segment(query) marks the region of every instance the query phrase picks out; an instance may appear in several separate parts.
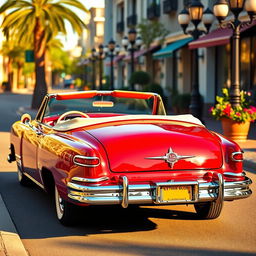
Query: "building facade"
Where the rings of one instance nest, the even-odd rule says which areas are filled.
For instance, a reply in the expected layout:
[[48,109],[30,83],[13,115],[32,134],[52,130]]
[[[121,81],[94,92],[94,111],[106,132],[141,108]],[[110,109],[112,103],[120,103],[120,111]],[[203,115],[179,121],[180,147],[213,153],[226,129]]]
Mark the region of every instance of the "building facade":
[[[136,70],[145,70],[150,72],[156,82],[160,83],[168,97],[176,90],[179,94],[191,93],[191,87],[193,72],[193,67],[191,63],[192,53],[192,49],[198,49],[199,53],[199,90],[204,100],[205,107],[203,112],[207,113],[209,107],[215,103],[216,95],[220,94],[223,87],[230,87],[231,37],[230,31],[224,29],[218,36],[219,26],[217,20],[214,22],[208,35],[204,35],[196,42],[192,42],[190,36],[184,34],[178,22],[178,15],[182,9],[189,4],[189,0],[105,0],[105,19],[106,17],[104,40],[106,44],[112,38],[121,46],[122,39],[128,32],[131,27],[136,27],[143,19],[156,20],[162,23],[169,32],[165,38],[165,42],[161,45],[161,49],[155,52],[150,55],[153,67],[149,71],[147,63],[148,59],[147,53],[139,56],[136,60]],[[253,23],[241,32],[241,88],[245,90],[256,90],[256,25]],[[129,69],[129,58],[120,59],[115,64],[115,88],[121,88],[127,85],[130,76]],[[202,0],[203,7],[212,9],[214,1],[210,0]],[[246,13],[242,13],[241,18],[244,20],[248,19]],[[226,39],[220,40],[220,35]],[[188,30],[194,27],[190,26]]]
[[87,27],[83,32],[78,41],[78,45],[81,49],[80,55],[83,57],[79,65],[84,66],[84,70],[83,79],[85,82],[85,86],[89,86],[89,87],[94,89],[95,85],[99,85],[99,66],[95,58],[92,58],[92,49],[98,49],[98,47],[104,43],[104,27],[105,19],[104,2],[100,3],[101,2],[94,2],[89,10],[88,14],[84,18],[83,20]]

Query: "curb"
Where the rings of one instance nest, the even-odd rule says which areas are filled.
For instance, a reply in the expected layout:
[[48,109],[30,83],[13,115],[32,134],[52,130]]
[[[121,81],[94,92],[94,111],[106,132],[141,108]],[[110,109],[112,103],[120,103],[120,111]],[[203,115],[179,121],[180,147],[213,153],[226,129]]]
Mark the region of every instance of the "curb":
[[24,247],[24,246],[19,236],[11,218],[4,202],[1,195],[0,196],[0,210],[1,208],[0,215],[0,256],[28,256],[28,253]]

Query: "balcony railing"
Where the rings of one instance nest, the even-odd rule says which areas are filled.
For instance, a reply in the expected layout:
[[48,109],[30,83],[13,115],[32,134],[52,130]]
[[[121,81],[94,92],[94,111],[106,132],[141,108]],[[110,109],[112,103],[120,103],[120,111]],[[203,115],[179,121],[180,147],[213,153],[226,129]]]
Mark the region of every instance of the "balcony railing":
[[127,17],[127,26],[129,27],[133,27],[137,25],[137,15],[135,14],[133,14]]
[[177,11],[178,7],[178,0],[165,0],[163,3],[163,13],[168,14],[172,12],[173,12]]
[[151,20],[157,18],[161,17],[160,16],[160,5],[158,4],[154,4],[150,6],[147,9],[147,18]]
[[121,22],[118,22],[116,27],[117,33],[123,33],[124,31],[124,21],[119,21]]

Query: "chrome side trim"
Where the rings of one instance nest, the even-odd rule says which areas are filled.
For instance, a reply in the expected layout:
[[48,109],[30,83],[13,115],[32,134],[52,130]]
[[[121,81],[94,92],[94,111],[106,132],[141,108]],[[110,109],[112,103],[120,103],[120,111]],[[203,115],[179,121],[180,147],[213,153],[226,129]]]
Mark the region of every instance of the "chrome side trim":
[[123,181],[123,187],[122,198],[122,202],[121,204],[123,208],[127,208],[128,206],[128,202],[129,200],[128,195],[129,197],[128,191],[129,193],[128,188],[128,180],[126,176],[124,176],[122,177]]
[[[157,194],[156,192],[157,184],[153,185],[145,184],[129,185],[127,176],[126,178],[122,178],[122,184],[110,186],[85,186],[70,182],[68,184],[68,196],[75,201],[88,204],[101,205],[120,204],[125,206],[129,204],[153,204],[157,203]],[[168,202],[168,204],[180,204],[189,203],[206,202],[218,200],[227,201],[246,198],[250,196],[253,193],[249,187],[252,182],[247,176],[243,181],[225,182],[223,181],[223,177],[220,173],[216,182],[208,182],[195,184],[193,181],[181,182],[172,182],[173,185],[194,185],[195,189],[194,191],[195,195],[191,202]],[[171,184],[167,182],[162,184]]]
[[44,189],[44,186],[32,177],[28,174],[25,172],[22,173],[31,180],[37,185],[43,189]]
[[109,180],[109,177],[105,177],[107,176],[103,177],[102,177],[94,179],[85,178],[77,177],[73,177],[72,180],[73,181],[83,182],[88,183],[96,183],[104,181]]
[[19,159],[20,161],[21,157],[21,156],[17,154],[15,154],[15,157]]
[[232,160],[236,162],[243,162],[243,158],[242,160],[236,160],[234,157],[239,154],[243,154],[243,152],[239,151],[241,152],[233,152],[231,155]]
[[224,176],[239,177],[245,177],[246,176],[245,172],[239,173],[225,172],[223,174]]
[[17,164],[20,166],[22,166],[21,156],[17,154],[15,154]]
[[[91,157],[79,155],[75,155],[73,159],[73,161],[76,165],[84,167],[96,167],[100,165],[100,159],[97,157]],[[98,164],[92,165],[86,164],[82,164],[76,161],[77,158],[88,160],[98,160]]]

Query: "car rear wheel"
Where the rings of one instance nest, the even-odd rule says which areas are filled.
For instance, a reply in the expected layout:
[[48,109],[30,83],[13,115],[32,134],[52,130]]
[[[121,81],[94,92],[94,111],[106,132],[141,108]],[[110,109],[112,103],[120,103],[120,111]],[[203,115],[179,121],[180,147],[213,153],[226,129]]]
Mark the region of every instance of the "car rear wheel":
[[63,225],[68,226],[74,223],[75,211],[75,206],[62,198],[59,194],[57,187],[55,185],[55,201],[57,217],[58,219]]
[[33,184],[31,180],[26,176],[25,176],[21,170],[20,171],[20,167],[17,167],[18,179],[19,183],[23,186],[31,186]]
[[194,205],[194,207],[199,217],[203,219],[215,219],[219,217],[222,209],[223,203],[222,201],[212,201],[214,202],[199,203]]

